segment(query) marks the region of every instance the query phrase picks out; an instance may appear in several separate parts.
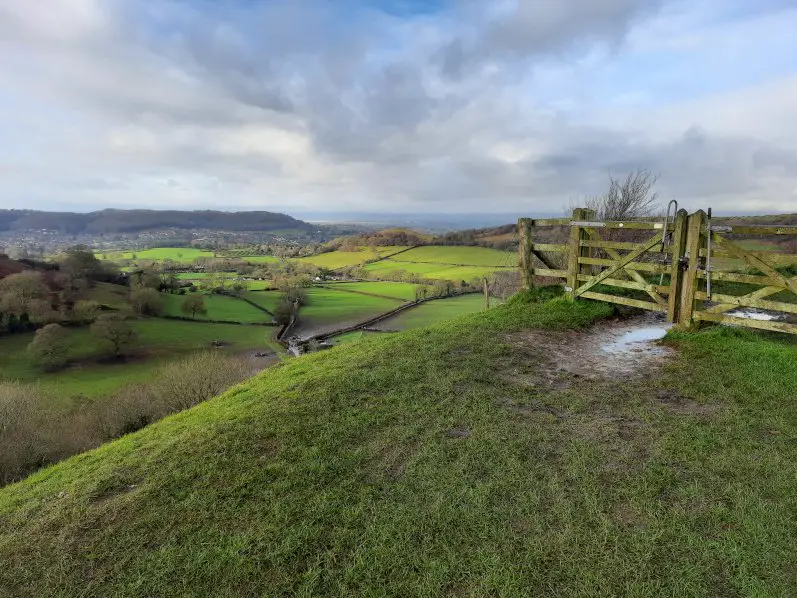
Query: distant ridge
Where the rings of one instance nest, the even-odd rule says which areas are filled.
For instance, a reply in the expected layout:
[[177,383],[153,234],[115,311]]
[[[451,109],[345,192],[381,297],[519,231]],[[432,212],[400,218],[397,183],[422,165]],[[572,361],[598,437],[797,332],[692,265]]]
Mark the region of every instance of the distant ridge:
[[52,230],[70,234],[91,233],[95,234],[110,233],[131,233],[149,230],[168,229],[200,229],[234,231],[266,231],[292,229],[308,230],[313,229],[312,225],[284,214],[264,211],[228,212],[206,210],[202,211],[156,210],[129,210],[107,209],[88,213],[34,211],[30,210],[0,210],[0,231]]

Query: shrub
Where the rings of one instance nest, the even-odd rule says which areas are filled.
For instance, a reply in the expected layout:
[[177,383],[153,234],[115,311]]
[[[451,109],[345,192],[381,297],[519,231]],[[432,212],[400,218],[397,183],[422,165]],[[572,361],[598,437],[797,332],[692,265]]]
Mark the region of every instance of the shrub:
[[245,361],[209,351],[195,354],[164,366],[159,370],[154,388],[169,411],[180,411],[196,405],[221,393],[226,389],[248,377],[251,372]]
[[158,291],[149,287],[140,287],[130,292],[130,301],[134,312],[140,315],[156,316],[162,314],[164,309],[163,299]]
[[66,330],[58,324],[53,323],[45,326],[37,331],[33,339],[27,348],[28,355],[35,364],[46,371],[54,371],[66,365],[69,347],[69,336]]
[[72,316],[75,321],[82,322],[93,322],[102,308],[98,302],[91,300],[80,300],[75,303]]

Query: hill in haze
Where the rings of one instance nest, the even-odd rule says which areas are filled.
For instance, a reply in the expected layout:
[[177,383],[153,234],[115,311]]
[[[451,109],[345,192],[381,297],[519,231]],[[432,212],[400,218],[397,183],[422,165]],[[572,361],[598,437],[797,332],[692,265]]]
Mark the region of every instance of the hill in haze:
[[170,229],[200,229],[234,231],[312,230],[314,226],[284,214],[264,211],[238,212],[206,211],[185,211],[127,210],[107,209],[100,211],[85,213],[61,212],[49,212],[26,210],[0,210],[0,231],[51,230],[69,234],[133,233],[147,230]]

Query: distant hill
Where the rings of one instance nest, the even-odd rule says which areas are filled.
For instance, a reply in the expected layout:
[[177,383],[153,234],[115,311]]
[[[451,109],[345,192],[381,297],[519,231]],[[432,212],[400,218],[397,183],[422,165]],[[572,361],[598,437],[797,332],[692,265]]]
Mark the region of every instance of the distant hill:
[[0,231],[52,230],[68,234],[132,233],[149,230],[168,229],[198,229],[238,231],[310,230],[317,227],[284,214],[262,211],[240,212],[205,211],[187,211],[125,210],[107,209],[89,213],[51,212],[24,210],[0,210]]

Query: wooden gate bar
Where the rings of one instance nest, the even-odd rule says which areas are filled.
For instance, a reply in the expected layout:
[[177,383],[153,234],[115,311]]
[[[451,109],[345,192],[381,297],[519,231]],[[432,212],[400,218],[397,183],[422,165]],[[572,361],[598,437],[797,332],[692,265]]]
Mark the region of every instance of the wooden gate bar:
[[652,302],[634,299],[627,297],[610,295],[591,291],[581,292],[579,296],[583,298],[612,303],[654,311],[665,313],[667,307]]

